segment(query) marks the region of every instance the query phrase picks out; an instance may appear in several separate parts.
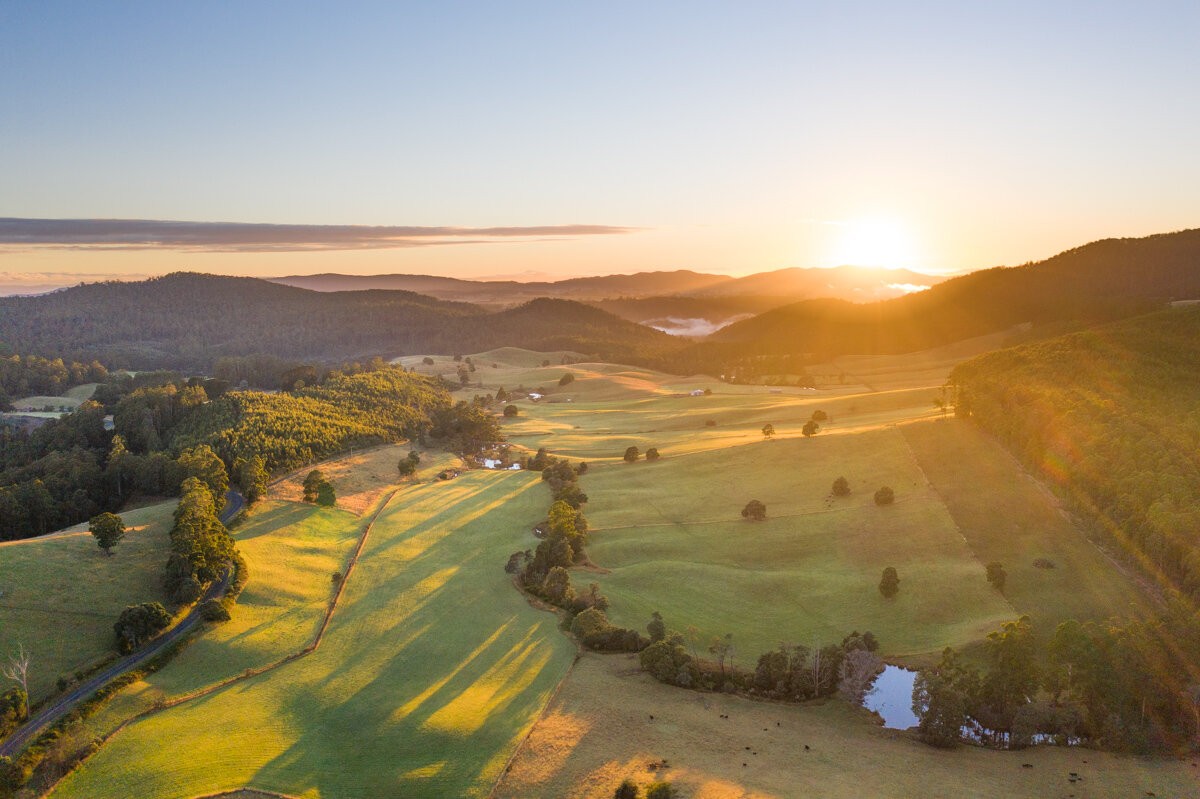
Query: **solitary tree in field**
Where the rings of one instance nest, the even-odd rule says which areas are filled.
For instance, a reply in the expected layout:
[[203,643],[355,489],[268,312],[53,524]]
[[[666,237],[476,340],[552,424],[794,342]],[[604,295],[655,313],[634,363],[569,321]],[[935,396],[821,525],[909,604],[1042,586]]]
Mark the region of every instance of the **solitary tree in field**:
[[833,481],[832,492],[835,496],[846,496],[850,494],[850,488],[847,480],[844,476],[840,476]]
[[742,517],[751,521],[763,521],[766,517],[766,509],[765,504],[758,500],[752,498],[742,510]]
[[20,715],[21,718],[27,718],[29,709],[28,704],[28,673],[31,662],[30,654],[19,641],[17,652],[9,657],[9,662],[0,668],[0,672],[3,676],[19,685],[23,694],[24,707]]
[[507,418],[512,418],[518,416],[519,412],[518,407],[513,404],[509,404],[504,407],[503,416]]
[[762,433],[765,439],[769,440],[774,436],[776,432],[774,427],[772,423],[766,423],[762,429]]
[[575,377],[572,373],[568,372],[562,375],[558,382],[559,387],[564,387],[575,381]]
[[821,422],[828,420],[828,416],[827,412],[818,409],[813,412],[811,417],[812,421]]
[[883,486],[874,493],[874,503],[879,506],[889,505],[893,503],[895,497],[893,489],[887,486]]
[[647,461],[655,461],[659,459],[660,455],[659,451],[655,447],[651,447],[646,450],[645,457]]
[[414,451],[410,451],[407,455],[399,460],[397,468],[400,476],[409,476],[415,473],[420,460],[420,456],[418,452]]
[[819,429],[819,425],[815,420],[810,420],[805,423],[802,429],[802,432],[805,437],[810,437],[816,434]]
[[89,530],[96,539],[99,547],[108,555],[112,555],[111,549],[124,537],[126,529],[121,518],[115,514],[104,512],[91,518],[89,522]]
[[879,589],[882,595],[886,598],[893,598],[898,592],[900,582],[897,571],[894,567],[890,566],[884,569],[882,575],[879,585]]
[[988,582],[999,591],[1003,592],[1006,582],[1007,574],[1001,563],[997,562],[989,562],[986,567],[986,573]]
[[308,474],[303,482],[303,501],[308,502],[315,502],[317,498],[318,490],[321,484],[325,482],[324,474],[319,469],[314,469]]
[[639,459],[640,455],[638,447],[634,446],[629,446],[626,450],[623,457],[625,461],[631,463],[635,462]]

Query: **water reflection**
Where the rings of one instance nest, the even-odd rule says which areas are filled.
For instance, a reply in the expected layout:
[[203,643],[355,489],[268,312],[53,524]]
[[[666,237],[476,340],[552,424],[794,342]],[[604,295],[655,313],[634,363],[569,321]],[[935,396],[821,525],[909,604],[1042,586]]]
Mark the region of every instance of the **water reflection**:
[[887,664],[874,682],[870,690],[864,695],[863,706],[879,714],[883,718],[885,728],[894,729],[907,729],[917,726],[919,721],[912,709],[912,694],[917,672]]

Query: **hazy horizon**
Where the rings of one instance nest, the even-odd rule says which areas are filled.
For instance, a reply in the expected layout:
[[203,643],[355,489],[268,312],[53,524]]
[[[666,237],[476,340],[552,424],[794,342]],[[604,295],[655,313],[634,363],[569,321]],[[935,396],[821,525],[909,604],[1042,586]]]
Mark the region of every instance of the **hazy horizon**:
[[350,9],[123,5],[112,8],[68,3],[14,6],[2,11],[0,99],[13,115],[0,132],[0,220],[38,223],[0,236],[0,274],[98,278],[188,271],[255,276],[316,274],[545,275],[546,279],[684,269],[733,275],[853,263],[947,275],[1038,260],[1100,238],[1143,236],[1200,226],[1199,166],[1190,141],[1200,110],[1186,102],[1200,57],[1189,36],[1200,19],[1194,4],[1070,9],[1021,2],[1000,7],[936,3],[823,6],[772,2],[748,7],[673,3],[604,7],[527,4],[459,9],[368,3]]

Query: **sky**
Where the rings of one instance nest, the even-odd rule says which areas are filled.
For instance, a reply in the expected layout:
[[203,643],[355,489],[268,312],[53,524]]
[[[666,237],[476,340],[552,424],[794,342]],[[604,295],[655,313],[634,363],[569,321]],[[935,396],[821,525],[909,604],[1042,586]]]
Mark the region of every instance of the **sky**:
[[1147,235],[1200,226],[1200,106],[1195,95],[1200,72],[1200,4],[1193,2],[799,2],[75,3],[0,1],[0,285],[50,286],[115,276],[139,277],[181,270],[261,276],[330,272],[545,278],[680,269],[733,274],[856,263],[948,273],[1032,261],[1099,238]]

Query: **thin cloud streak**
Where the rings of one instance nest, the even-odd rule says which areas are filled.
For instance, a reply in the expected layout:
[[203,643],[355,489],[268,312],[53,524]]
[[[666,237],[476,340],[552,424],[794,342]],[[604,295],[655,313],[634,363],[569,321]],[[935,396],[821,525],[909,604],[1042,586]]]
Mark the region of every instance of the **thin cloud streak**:
[[192,251],[253,253],[377,249],[488,243],[518,240],[551,241],[569,237],[636,233],[638,228],[586,224],[488,228],[399,226],[305,225],[148,220],[0,218],[0,251],[30,248],[86,250],[125,250],[166,249]]

